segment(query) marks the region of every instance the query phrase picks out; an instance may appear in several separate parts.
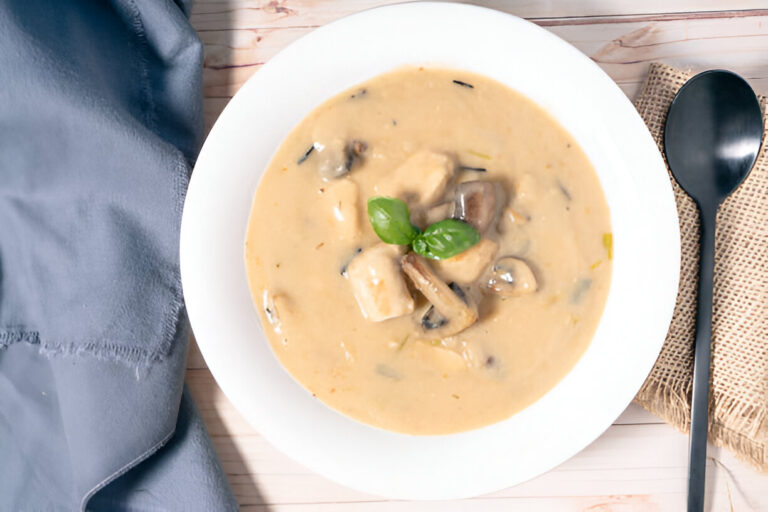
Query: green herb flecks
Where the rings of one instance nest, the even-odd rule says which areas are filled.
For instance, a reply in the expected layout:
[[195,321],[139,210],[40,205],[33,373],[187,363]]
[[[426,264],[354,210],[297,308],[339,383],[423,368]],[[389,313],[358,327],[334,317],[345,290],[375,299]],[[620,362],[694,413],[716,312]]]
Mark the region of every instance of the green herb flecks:
[[604,233],[602,240],[603,245],[606,250],[608,259],[611,260],[613,256],[613,238],[612,233]]
[[486,154],[482,153],[472,150],[467,150],[467,153],[476,157],[487,160],[491,160],[492,158],[491,156]]

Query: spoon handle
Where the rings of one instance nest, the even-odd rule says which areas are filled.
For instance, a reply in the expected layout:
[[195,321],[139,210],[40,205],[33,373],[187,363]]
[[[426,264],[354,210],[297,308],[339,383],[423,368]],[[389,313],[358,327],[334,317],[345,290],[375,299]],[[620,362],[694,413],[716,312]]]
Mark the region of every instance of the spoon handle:
[[708,414],[713,292],[716,217],[717,207],[707,207],[700,204],[700,260],[694,360],[692,403],[689,448],[688,512],[702,512],[704,503],[707,437],[708,431]]

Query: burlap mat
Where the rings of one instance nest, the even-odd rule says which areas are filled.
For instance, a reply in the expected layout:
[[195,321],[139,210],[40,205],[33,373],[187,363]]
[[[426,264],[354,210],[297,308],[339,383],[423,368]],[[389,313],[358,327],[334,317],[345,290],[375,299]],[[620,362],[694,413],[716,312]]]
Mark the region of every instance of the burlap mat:
[[[714,289],[713,333],[711,375],[709,440],[715,444],[727,448],[762,471],[768,471],[768,153],[764,144],[752,173],[736,192],[721,205],[717,219]],[[682,251],[680,284],[672,323],[658,360],[634,401],[685,433],[689,430],[699,244],[699,221],[696,205],[670,177],[676,198],[680,224]],[[660,63],[653,63],[635,104],[662,152],[663,131],[667,110],[676,92],[692,74]],[[766,97],[760,97],[761,105],[766,113]]]

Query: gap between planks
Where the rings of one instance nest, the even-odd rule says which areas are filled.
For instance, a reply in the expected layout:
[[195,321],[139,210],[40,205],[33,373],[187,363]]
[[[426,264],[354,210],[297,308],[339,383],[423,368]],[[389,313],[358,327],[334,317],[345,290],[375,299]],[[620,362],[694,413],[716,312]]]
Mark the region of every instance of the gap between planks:
[[727,19],[768,15],[768,9],[748,9],[742,10],[702,11],[698,12],[676,12],[656,14],[641,14],[606,16],[597,15],[591,16],[553,17],[526,18],[527,20],[542,26],[583,25],[593,25],[613,23],[638,23],[664,21],[697,20],[726,18]]

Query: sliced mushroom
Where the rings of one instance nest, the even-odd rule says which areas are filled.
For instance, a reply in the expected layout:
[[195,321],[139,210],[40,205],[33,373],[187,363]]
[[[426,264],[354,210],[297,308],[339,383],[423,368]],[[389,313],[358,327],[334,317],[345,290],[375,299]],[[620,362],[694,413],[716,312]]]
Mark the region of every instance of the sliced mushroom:
[[314,146],[319,154],[320,160],[318,167],[318,171],[320,175],[324,180],[329,181],[344,175],[348,173],[362,158],[367,149],[367,144],[359,140],[346,141],[340,138],[335,138],[327,144],[316,143]]
[[393,171],[387,182],[383,183],[378,192],[382,195],[397,197],[415,205],[428,206],[441,199],[449,181],[454,177],[455,164],[446,154],[423,150],[414,154]]
[[[430,305],[422,317],[421,322],[422,327],[427,331],[438,329],[444,326],[448,323],[449,319],[434,307],[434,305]],[[469,304],[469,300],[466,293],[459,285],[454,282],[452,282],[447,285],[465,304]]]
[[454,217],[470,224],[482,234],[490,225],[495,215],[496,205],[496,191],[492,182],[475,180],[461,183],[456,187],[455,196],[455,204]]
[[362,159],[368,148],[367,143],[356,139],[349,142],[345,148],[345,161],[346,167],[349,171],[354,166],[357,161]]
[[498,259],[491,269],[491,274],[487,282],[487,288],[503,297],[516,297],[535,292],[538,288],[537,281],[533,272],[527,263],[520,259],[508,256]]
[[448,286],[465,304],[469,304],[469,300],[466,293],[464,289],[455,282],[448,283]]
[[448,323],[448,319],[444,315],[437,311],[433,305],[430,305],[429,307],[422,317],[421,322],[421,326],[426,330],[432,330],[440,328],[444,326]]
[[399,267],[397,259],[400,254],[398,247],[381,243],[368,248],[356,256],[347,266],[346,275],[352,285],[354,296],[365,319],[376,322],[412,313],[414,309],[414,302]]
[[476,322],[478,318],[478,313],[476,305],[468,299],[461,289],[460,294],[455,291],[434,273],[425,259],[412,252],[405,255],[402,259],[402,269],[415,286],[447,321],[431,331],[435,335],[440,337],[453,335],[464,330]]
[[495,257],[499,247],[497,243],[487,238],[483,238],[476,244],[470,248],[450,258],[433,262],[436,273],[442,278],[447,281],[452,281],[464,284],[472,283],[478,279],[493,261]]

